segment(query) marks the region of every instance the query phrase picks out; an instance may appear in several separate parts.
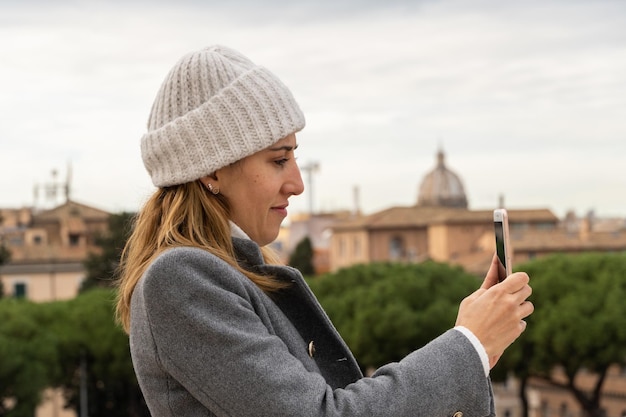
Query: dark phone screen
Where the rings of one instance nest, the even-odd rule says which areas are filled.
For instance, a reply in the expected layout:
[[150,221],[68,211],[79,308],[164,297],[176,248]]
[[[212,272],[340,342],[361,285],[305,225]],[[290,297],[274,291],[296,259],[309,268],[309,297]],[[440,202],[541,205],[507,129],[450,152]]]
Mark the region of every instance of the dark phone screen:
[[496,248],[497,256],[499,260],[499,266],[498,271],[499,281],[503,281],[507,276],[506,271],[505,240],[504,237],[503,222],[494,222],[496,244]]

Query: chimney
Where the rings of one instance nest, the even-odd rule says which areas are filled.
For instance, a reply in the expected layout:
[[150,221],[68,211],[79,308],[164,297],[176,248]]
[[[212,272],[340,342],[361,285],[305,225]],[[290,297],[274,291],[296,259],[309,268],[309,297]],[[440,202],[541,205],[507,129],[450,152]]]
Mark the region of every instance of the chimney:
[[360,205],[360,190],[358,186],[354,186],[353,189],[353,205],[354,203],[353,212],[353,216],[356,217],[360,216],[361,212]]
[[593,227],[593,219],[594,215],[593,211],[589,211],[586,216],[584,216],[581,220],[580,228],[579,232],[579,236],[582,241],[588,241]]

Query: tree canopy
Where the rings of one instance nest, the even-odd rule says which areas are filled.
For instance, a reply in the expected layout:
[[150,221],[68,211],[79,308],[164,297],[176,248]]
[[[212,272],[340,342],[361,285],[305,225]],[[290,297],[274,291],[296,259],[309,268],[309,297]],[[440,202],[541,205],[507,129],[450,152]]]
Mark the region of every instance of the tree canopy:
[[[608,369],[613,364],[626,364],[626,273],[626,254],[593,253],[574,255],[554,255],[538,259],[519,266],[530,275],[533,292],[531,299],[535,306],[535,312],[529,317],[527,330],[505,354],[502,361],[503,368],[512,370],[521,378],[538,377],[553,385],[570,391],[589,416],[601,415],[600,404],[602,385]],[[597,376],[595,386],[590,389],[579,385],[576,376],[583,372],[594,372]],[[562,382],[554,377],[553,370],[559,368],[566,374],[567,382]]]
[[378,367],[386,363],[399,360],[412,351],[426,344],[454,325],[460,301],[479,287],[480,280],[458,268],[435,262],[427,262],[420,264],[403,264],[383,263],[355,266],[310,280],[310,285],[330,317],[363,367]]
[[[53,379],[58,376],[56,335],[47,327],[54,318],[45,311],[45,307],[24,300],[4,299],[0,301],[0,416],[25,417],[31,417],[35,408],[40,400],[43,389],[50,386]],[[6,408],[6,404],[12,404],[10,409]]]
[[109,289],[92,289],[71,300],[36,304],[28,301],[7,299],[0,301],[0,406],[6,402],[12,408],[0,409],[0,416],[21,417],[31,417],[39,401],[44,388],[53,387],[62,388],[67,407],[78,411],[80,404],[81,364],[86,372],[87,402],[90,416],[148,416],[133,370],[129,352],[128,338],[113,319],[113,291]]
[[314,256],[314,252],[311,239],[307,236],[299,242],[290,257],[288,264],[293,267],[298,269],[304,276],[311,276],[316,273],[313,261]]
[[6,263],[8,263],[11,257],[11,254],[9,250],[2,240],[0,240],[0,266]]
[[[9,262],[11,255],[11,253],[2,240],[0,240],[0,267],[4,264]],[[0,279],[0,298],[2,298],[4,293],[4,290],[3,283]]]
[[109,217],[108,228],[108,233],[97,236],[95,240],[96,245],[101,249],[100,253],[90,253],[84,264],[86,271],[86,277],[81,288],[81,292],[94,287],[109,287],[113,286],[114,281],[117,276],[117,267],[118,269],[121,254],[131,231],[134,214],[126,212],[113,214]]

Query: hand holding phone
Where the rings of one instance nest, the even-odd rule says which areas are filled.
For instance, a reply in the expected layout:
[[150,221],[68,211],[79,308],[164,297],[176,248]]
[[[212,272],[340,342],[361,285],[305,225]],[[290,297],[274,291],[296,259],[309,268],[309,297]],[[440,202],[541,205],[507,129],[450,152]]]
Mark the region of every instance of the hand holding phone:
[[493,213],[494,228],[496,245],[497,256],[499,260],[498,277],[500,282],[512,273],[512,250],[510,246],[508,216],[506,209],[496,209]]

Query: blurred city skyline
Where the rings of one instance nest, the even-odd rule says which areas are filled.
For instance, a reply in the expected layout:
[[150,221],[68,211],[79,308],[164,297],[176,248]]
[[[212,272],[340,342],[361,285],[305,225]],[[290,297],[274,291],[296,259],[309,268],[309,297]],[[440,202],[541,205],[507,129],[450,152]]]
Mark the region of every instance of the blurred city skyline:
[[[265,1],[98,1],[58,0],[53,2],[5,0],[0,5],[0,52],[4,58],[0,68],[0,208],[31,206],[34,187],[51,181],[51,171],[58,171],[58,181],[64,181],[71,163],[72,199],[112,212],[137,210],[153,188],[141,162],[139,145],[154,96],[168,70],[182,54],[215,43],[231,46],[277,74],[291,88],[307,119],[307,126],[298,136],[300,165],[320,164],[313,176],[313,208],[319,212],[354,208],[354,186],[359,188],[359,206],[364,213],[415,204],[422,177],[435,167],[437,150],[445,151],[447,166],[462,178],[471,209],[495,208],[501,195],[509,208],[549,208],[562,217],[570,209],[581,215],[592,209],[600,216],[626,216],[626,121],[626,3],[620,1],[534,0],[523,2],[441,0],[415,1]],[[309,207],[309,192],[291,199],[290,213],[305,212]]]

